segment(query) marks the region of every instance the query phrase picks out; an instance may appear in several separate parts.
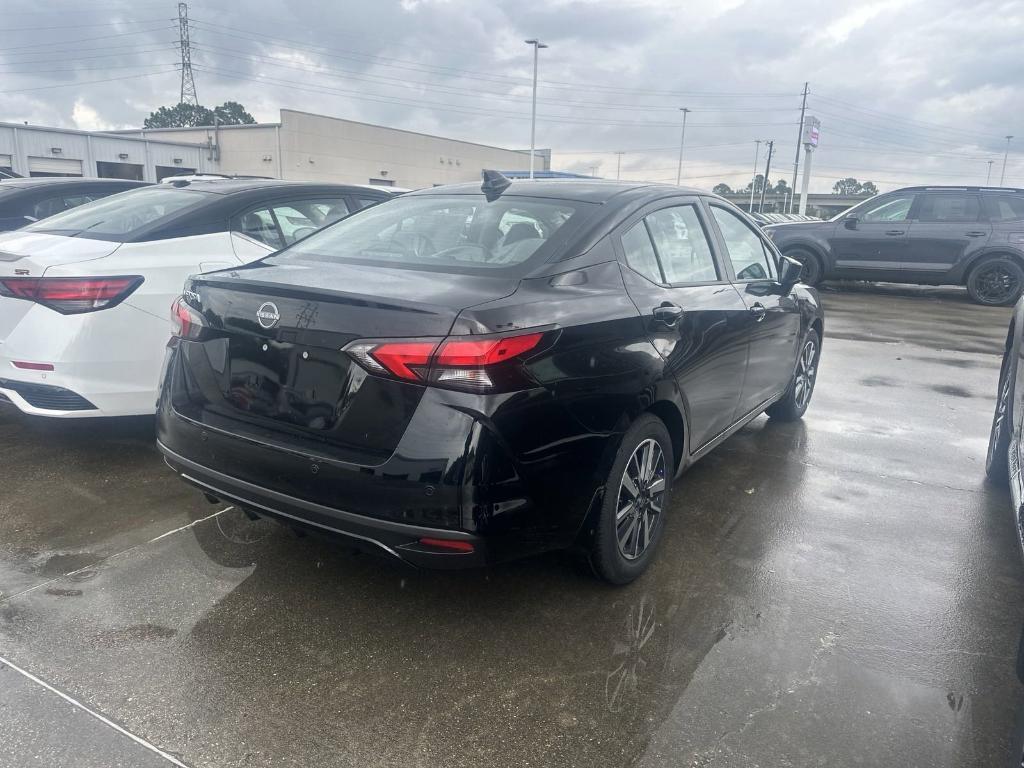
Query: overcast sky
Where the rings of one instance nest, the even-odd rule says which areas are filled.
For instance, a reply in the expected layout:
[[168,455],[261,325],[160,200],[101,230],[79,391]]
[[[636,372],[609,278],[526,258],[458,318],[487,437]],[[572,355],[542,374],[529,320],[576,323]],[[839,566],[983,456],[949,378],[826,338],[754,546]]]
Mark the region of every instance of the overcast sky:
[[[883,190],[911,184],[983,184],[992,159],[992,184],[998,183],[1007,134],[1014,134],[1005,183],[1024,187],[1024,1],[900,0],[825,3],[818,0],[629,1],[537,0],[490,2],[483,0],[292,0],[288,2],[197,0],[189,3],[196,84],[200,102],[210,107],[229,99],[242,102],[259,121],[276,121],[282,106],[514,148],[529,147],[532,53],[522,40],[537,36],[551,48],[541,51],[537,146],[553,148],[554,168],[614,177],[619,159],[623,178],[675,181],[682,106],[689,107],[683,182],[709,188],[720,180],[740,188],[752,177],[756,139],[776,140],[771,179],[791,179],[803,82],[810,81],[809,113],[822,120],[821,145],[814,157],[812,191],[826,191],[841,176],[874,181]],[[91,129],[135,127],[159,105],[178,102],[177,2],[97,0],[93,5],[65,0],[0,0],[6,30],[0,42],[0,120]]]

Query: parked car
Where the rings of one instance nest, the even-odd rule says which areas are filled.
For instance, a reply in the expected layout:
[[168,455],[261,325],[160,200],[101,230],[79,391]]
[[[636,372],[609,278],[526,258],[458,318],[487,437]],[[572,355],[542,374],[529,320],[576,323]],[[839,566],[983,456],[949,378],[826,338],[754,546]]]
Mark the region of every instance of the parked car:
[[18,229],[26,225],[64,211],[104,197],[138,187],[146,186],[146,182],[110,179],[64,178],[37,178],[33,179],[5,179],[0,182],[0,232]]
[[482,186],[468,184],[422,190],[388,201],[248,266],[192,277],[174,311],[177,330],[168,348],[158,410],[158,443],[172,469],[209,495],[262,515],[347,535],[410,563],[447,568],[474,565],[580,543],[598,574],[614,583],[628,582],[647,568],[662,533],[674,477],[760,413],[782,420],[800,419],[812,395],[821,347],[823,314],[814,290],[797,284],[800,264],[782,257],[742,212],[717,196],[665,185],[575,180],[511,182],[493,171]]
[[871,198],[826,222],[771,225],[763,228],[783,253],[804,263],[804,282],[814,286],[827,279],[856,279],[937,285],[965,285],[971,297],[978,303],[990,305],[1012,305],[1024,288],[1024,190],[1005,188],[954,187],[910,187]]
[[267,255],[364,206],[390,197],[390,191],[339,185],[258,180],[176,181],[171,184],[157,184],[96,201],[0,236],[0,393],[28,414],[65,417],[154,414],[160,363],[171,328],[167,312],[189,274],[244,264]]
[[1024,365],[1019,364],[1024,353],[1024,299],[1020,299],[1015,305],[1008,329],[1002,360],[996,395],[996,405],[991,426],[986,461],[986,474],[995,483],[1009,486],[1012,512],[1020,545],[1024,548],[1024,479],[1021,472],[1023,454],[1022,437],[1024,425]]

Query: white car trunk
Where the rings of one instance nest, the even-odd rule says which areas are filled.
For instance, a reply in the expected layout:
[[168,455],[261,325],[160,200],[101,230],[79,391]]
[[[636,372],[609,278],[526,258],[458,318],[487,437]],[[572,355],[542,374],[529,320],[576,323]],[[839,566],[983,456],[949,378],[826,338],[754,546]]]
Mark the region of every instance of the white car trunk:
[[100,240],[51,234],[14,231],[0,234],[0,276],[42,276],[51,267],[90,261],[108,256],[120,247],[122,243]]

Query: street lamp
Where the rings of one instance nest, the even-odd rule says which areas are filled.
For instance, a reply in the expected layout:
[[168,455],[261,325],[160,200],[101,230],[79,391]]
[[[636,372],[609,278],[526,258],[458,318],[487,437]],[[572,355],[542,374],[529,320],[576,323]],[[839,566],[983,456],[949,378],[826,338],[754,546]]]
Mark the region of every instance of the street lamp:
[[1002,186],[1004,182],[1007,160],[1010,143],[1014,136],[1012,135],[1006,135],[1007,145],[1005,150],[999,185]]
[[534,61],[533,72],[532,104],[531,125],[530,163],[529,178],[534,180],[535,150],[536,107],[537,99],[538,59],[539,49],[548,48],[546,44],[541,43],[538,39],[530,39],[525,41],[528,44],[533,46]]
[[691,110],[684,107],[679,109],[683,114],[681,135],[677,173],[677,185],[681,184],[681,176],[683,160],[683,153],[685,138],[686,119],[688,114]]

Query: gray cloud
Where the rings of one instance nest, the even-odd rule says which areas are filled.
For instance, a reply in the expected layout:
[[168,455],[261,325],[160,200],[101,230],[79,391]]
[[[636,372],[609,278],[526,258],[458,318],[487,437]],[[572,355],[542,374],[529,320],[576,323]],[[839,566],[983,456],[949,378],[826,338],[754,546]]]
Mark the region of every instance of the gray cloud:
[[[542,52],[538,144],[553,147],[558,168],[614,175],[619,149],[624,177],[674,180],[680,105],[690,107],[684,175],[694,186],[745,185],[752,171],[753,139],[772,138],[778,143],[772,178],[790,178],[795,145],[800,91],[805,79],[811,82],[810,112],[823,120],[822,147],[815,157],[814,190],[824,190],[843,175],[875,180],[883,189],[910,183],[982,183],[991,158],[997,180],[1006,133],[1024,134],[1018,115],[1024,94],[1024,57],[1019,56],[1024,0],[963,3],[953,0],[899,0],[823,4],[806,0],[732,0],[711,7],[705,2],[638,2],[427,0],[375,2],[230,3],[220,0],[190,2],[198,93],[203,104],[240,100],[261,120],[275,120],[282,106],[507,146],[525,147],[529,139],[529,84],[532,62],[524,37],[538,36],[552,47]],[[9,29],[0,47],[0,119],[89,128],[136,126],[155,107],[177,101],[176,2],[101,0],[89,7],[62,0],[44,5],[28,0],[7,0],[4,15]],[[1024,186],[1024,153],[1012,153],[1007,182]]]

